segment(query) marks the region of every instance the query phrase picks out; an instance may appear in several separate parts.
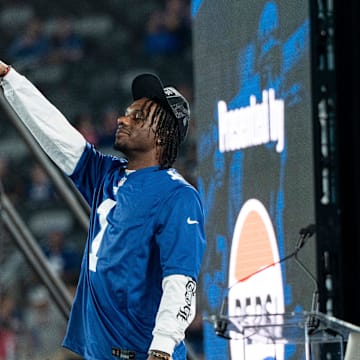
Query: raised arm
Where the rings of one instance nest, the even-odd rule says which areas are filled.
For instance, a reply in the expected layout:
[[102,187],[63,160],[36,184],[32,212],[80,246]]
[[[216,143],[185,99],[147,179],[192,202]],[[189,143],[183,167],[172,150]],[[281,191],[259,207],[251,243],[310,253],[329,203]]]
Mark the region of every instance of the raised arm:
[[72,174],[85,148],[86,141],[82,135],[71,125],[60,111],[48,101],[32,83],[14,69],[0,61],[0,84],[4,91],[4,95],[7,101],[30,131],[43,149],[62,171],[68,175]]

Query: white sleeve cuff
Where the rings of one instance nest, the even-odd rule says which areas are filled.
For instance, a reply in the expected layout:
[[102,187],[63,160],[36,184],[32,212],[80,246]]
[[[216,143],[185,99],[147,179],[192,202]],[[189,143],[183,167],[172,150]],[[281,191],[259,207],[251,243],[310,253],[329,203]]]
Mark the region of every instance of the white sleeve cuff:
[[173,352],[176,345],[176,341],[172,338],[168,336],[158,334],[154,335],[154,336],[151,344],[149,350],[155,350],[162,351],[171,355]]

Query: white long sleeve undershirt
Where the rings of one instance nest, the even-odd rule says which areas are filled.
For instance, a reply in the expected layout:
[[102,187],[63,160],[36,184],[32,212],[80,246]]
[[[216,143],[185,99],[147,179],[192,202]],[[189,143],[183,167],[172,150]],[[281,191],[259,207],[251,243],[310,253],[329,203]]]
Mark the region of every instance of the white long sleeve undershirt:
[[149,349],[154,350],[160,350],[172,354],[175,346],[185,338],[185,331],[195,317],[196,305],[196,282],[189,277],[182,275],[171,275],[164,278],[162,284],[163,290],[163,294],[156,318],[156,323],[153,332],[153,339]]
[[60,169],[68,175],[72,174],[85,148],[86,141],[82,135],[71,125],[60,111],[48,101],[34,85],[23,76],[17,73],[15,69],[11,69],[7,75],[1,80],[1,84],[4,90],[4,95],[8,102],[39,143],[44,150]]

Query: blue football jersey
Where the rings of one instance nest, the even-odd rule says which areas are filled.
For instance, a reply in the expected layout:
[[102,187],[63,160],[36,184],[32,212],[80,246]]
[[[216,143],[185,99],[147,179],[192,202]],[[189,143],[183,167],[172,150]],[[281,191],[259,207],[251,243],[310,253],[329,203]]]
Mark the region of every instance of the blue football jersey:
[[[152,338],[152,333],[162,294],[162,279],[168,275],[181,274],[197,280],[205,247],[204,222],[204,213],[198,193],[175,169],[161,169],[157,166],[146,168],[127,174],[126,170],[127,162],[123,159],[101,154],[88,144],[71,178],[92,208],[88,236],[84,252],[78,285],[63,345],[90,360],[117,359],[112,354],[112,348],[134,350],[137,354],[137,360],[145,360]],[[175,348],[173,358],[185,360],[185,350],[183,343]]]

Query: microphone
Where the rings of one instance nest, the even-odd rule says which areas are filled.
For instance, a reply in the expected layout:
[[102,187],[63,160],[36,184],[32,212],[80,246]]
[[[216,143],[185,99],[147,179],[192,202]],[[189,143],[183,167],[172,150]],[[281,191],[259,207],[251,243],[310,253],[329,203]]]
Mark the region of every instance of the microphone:
[[[311,224],[306,227],[301,229],[299,232],[300,236],[298,241],[294,255],[294,260],[306,274],[314,284],[314,290],[312,296],[311,313],[315,313],[319,311],[319,285],[318,281],[315,277],[298,258],[298,254],[299,250],[303,247],[307,240],[313,236],[316,231],[316,226],[313,224]],[[320,321],[313,314],[309,316],[307,322],[308,334],[311,335],[317,330],[320,324]]]
[[231,337],[227,336],[226,334],[227,328],[229,321],[227,318],[228,314],[228,296],[225,296],[222,302],[219,314],[216,319],[214,325],[216,335],[226,339],[231,340]]
[[316,226],[315,224],[311,224],[306,227],[301,229],[300,228],[299,234],[301,235],[305,235],[309,237],[310,238],[316,231]]
[[306,227],[301,229],[300,228],[299,235],[300,235],[298,241],[296,245],[296,253],[304,246],[307,240],[313,236],[316,230],[316,226],[313,224],[311,224]]

